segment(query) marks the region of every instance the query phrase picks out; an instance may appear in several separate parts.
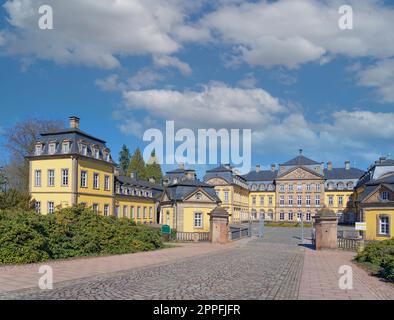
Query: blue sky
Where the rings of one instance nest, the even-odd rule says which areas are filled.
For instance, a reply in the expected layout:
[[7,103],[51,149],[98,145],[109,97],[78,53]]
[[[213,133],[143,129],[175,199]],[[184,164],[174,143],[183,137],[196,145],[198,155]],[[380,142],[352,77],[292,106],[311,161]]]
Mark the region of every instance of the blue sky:
[[[340,30],[338,25],[340,1],[256,1],[220,0],[213,6],[202,0],[190,2],[171,0],[166,3],[154,0],[114,1],[47,1],[53,8],[55,30],[40,30],[37,26],[39,1],[3,1],[0,13],[0,130],[5,130],[16,122],[32,116],[66,121],[71,114],[81,117],[81,129],[106,140],[116,160],[122,142],[132,148],[147,146],[142,140],[143,131],[152,127],[162,128],[166,120],[174,120],[178,128],[252,128],[252,163],[267,166],[285,161],[297,154],[300,147],[304,148],[304,154],[318,161],[332,160],[336,166],[343,166],[344,160],[349,160],[358,167],[364,168],[381,155],[394,154],[394,144],[394,10],[392,1],[347,1],[353,8],[354,26],[352,30]],[[2,152],[3,161],[7,152]]]

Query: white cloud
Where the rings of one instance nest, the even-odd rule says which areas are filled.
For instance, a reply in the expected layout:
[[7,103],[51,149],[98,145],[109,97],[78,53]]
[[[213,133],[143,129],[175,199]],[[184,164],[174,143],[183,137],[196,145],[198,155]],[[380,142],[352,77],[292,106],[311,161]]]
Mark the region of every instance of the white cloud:
[[192,70],[188,64],[178,59],[178,58],[165,55],[154,55],[153,60],[155,65],[161,68],[173,67],[178,69],[183,75],[190,75],[192,72]]
[[164,76],[161,74],[157,72],[153,71],[149,69],[143,69],[141,70],[140,70],[134,75],[128,79],[129,88],[137,90],[144,88],[150,87],[157,83],[159,81],[160,81],[164,80]]
[[385,58],[394,55],[394,33],[389,31],[394,29],[394,10],[378,1],[369,0],[359,1],[353,0],[346,2],[353,7],[354,19],[354,30],[341,30],[338,26],[339,15],[338,8],[343,5],[343,1],[331,0],[326,1],[296,0],[280,0],[271,2],[263,1],[222,6],[202,19],[201,25],[211,30],[213,34],[218,34],[220,41],[233,45],[239,51],[239,58],[252,65],[261,65],[270,67],[274,65],[283,65],[293,69],[303,63],[314,61],[324,63],[332,59],[332,55],[342,54],[351,57],[362,57],[369,56],[377,58]]
[[95,82],[95,83],[101,90],[106,91],[117,91],[122,90],[121,84],[119,82],[119,76],[115,74],[112,74],[103,79],[97,79]]
[[185,25],[185,6],[181,0],[172,0],[164,2],[157,0],[119,0],[115,1],[109,0],[96,1],[92,0],[79,1],[75,0],[54,0],[50,2],[54,13],[54,30],[40,30],[37,23],[39,18],[38,9],[43,2],[39,0],[15,0],[6,2],[4,7],[9,17],[9,22],[13,28],[11,32],[5,33],[6,47],[7,51],[12,54],[31,55],[41,59],[53,60],[58,63],[78,63],[106,68],[119,67],[119,56],[123,56],[139,54],[169,54],[175,52],[180,48],[180,44],[172,37],[171,31],[178,25]]
[[186,91],[182,92],[173,90],[158,90],[128,91],[124,92],[124,97],[128,110],[144,110],[152,116],[169,120],[174,120],[180,125],[194,128],[198,127],[203,128],[208,128],[213,127],[254,128],[265,125],[273,120],[273,115],[287,111],[286,107],[280,104],[278,100],[262,89],[248,89],[232,88],[219,83],[214,83],[204,87],[203,91]]
[[380,155],[394,151],[394,143],[392,139],[394,132],[394,113],[374,112],[362,110],[347,111],[341,110],[334,112],[322,121],[311,121],[304,110],[300,106],[294,107],[290,104],[285,105],[262,88],[246,89],[229,87],[222,84],[213,83],[208,85],[201,91],[186,91],[156,90],[132,91],[123,92],[126,104],[122,119],[122,130],[134,130],[134,126],[139,128],[139,134],[143,128],[132,121],[128,122],[129,118],[133,119],[134,113],[142,110],[146,111],[151,119],[155,118],[158,124],[163,124],[165,120],[174,120],[177,127],[198,128],[251,128],[253,133],[253,152],[265,155],[287,156],[296,153],[299,147],[303,148],[308,155],[317,159],[329,159],[333,161],[342,161],[344,156],[364,162],[370,162]]
[[375,65],[359,70],[357,74],[358,82],[359,85],[376,88],[377,93],[383,102],[394,102],[394,59],[388,59],[376,63]]

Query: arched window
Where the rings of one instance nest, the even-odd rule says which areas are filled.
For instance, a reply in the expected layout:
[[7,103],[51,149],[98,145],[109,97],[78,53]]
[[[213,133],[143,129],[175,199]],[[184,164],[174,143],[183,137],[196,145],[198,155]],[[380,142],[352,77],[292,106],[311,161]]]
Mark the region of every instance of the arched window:
[[334,183],[333,182],[329,182],[327,185],[329,190],[333,190],[334,188]]
[[354,185],[353,182],[348,182],[347,185],[348,190],[349,189],[353,189]]
[[339,190],[343,190],[344,188],[344,183],[343,182],[339,182],[337,185],[337,187]]
[[260,184],[259,187],[260,190],[265,190],[265,184]]

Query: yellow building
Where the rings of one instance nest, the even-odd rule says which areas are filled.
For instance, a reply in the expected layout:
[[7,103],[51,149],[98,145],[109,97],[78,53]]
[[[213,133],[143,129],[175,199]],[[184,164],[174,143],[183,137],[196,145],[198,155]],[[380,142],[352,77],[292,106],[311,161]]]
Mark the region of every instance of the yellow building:
[[394,160],[388,159],[382,157],[371,166],[369,167],[367,172],[360,179],[360,181],[356,188],[355,195],[355,202],[359,221],[366,223],[366,229],[363,233],[364,240],[383,240],[393,238],[394,218]]
[[247,182],[244,177],[240,175],[228,164],[226,165],[222,165],[216,168],[207,171],[203,181],[214,186],[217,195],[221,201],[221,206],[226,209],[230,216],[230,222],[237,223],[244,221],[248,221],[250,219],[249,204],[249,191]]
[[[29,163],[29,187],[31,195],[36,204],[36,211],[43,214],[51,214],[58,208],[62,208],[78,204],[83,204],[100,214],[108,216],[115,215],[119,217],[124,216],[120,211],[127,204],[129,210],[134,206],[136,211],[141,210],[140,215],[135,214],[135,221],[143,223],[152,223],[156,221],[156,203],[157,193],[161,192],[159,187],[130,178],[115,176],[115,165],[105,141],[92,136],[79,129],[79,118],[70,116],[69,128],[57,132],[43,133],[40,140],[36,143],[34,153],[28,157]],[[136,190],[135,194],[121,193],[120,190]],[[132,218],[131,212],[127,211],[127,216]]]
[[256,220],[263,219],[269,221],[274,221],[275,219],[276,198],[275,193],[275,179],[277,175],[276,165],[271,165],[271,170],[261,170],[260,165],[256,165],[255,171],[250,171],[247,175],[243,176],[248,183],[249,193],[249,210],[251,214],[251,219]]
[[184,177],[179,180],[175,183],[167,185],[164,190],[160,199],[160,216],[159,223],[168,225],[179,233],[205,233],[209,232],[210,220],[209,213],[221,203],[215,192],[214,187],[198,180]]

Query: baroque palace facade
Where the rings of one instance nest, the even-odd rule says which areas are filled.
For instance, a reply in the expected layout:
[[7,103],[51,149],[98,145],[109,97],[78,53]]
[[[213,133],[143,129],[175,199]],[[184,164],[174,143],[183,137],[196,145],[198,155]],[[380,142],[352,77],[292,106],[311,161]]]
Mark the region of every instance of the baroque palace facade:
[[220,206],[226,209],[230,216],[230,223],[236,223],[263,218],[267,221],[286,222],[311,221],[318,210],[324,206],[334,211],[341,222],[365,221],[367,225],[366,238],[380,240],[392,236],[394,216],[394,160],[382,158],[365,171],[351,167],[347,160],[342,168],[334,168],[331,162],[326,163],[317,162],[304,156],[301,150],[295,158],[278,165],[272,164],[269,170],[262,170],[260,165],[246,175],[241,175],[229,165],[222,165],[207,171],[202,181],[198,180],[194,169],[186,169],[182,164],[178,169],[167,172],[161,183],[142,181],[133,173],[130,177],[120,175],[106,142],[90,135],[79,129],[79,118],[70,116],[69,129],[41,134],[41,138],[36,144],[34,153],[28,157],[30,165],[30,192],[36,204],[36,211],[43,214],[51,214],[58,208],[81,204],[91,207],[98,214],[129,218],[144,224],[166,224],[179,232],[196,233],[209,231],[209,214],[215,207]]

